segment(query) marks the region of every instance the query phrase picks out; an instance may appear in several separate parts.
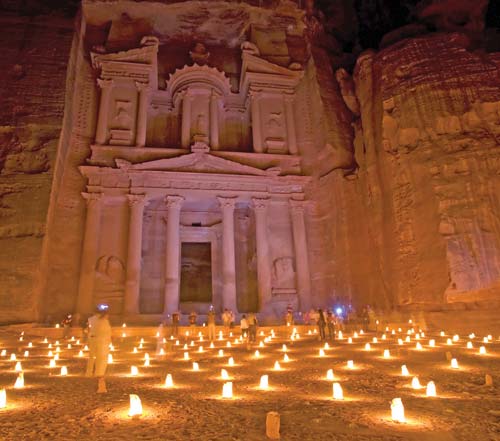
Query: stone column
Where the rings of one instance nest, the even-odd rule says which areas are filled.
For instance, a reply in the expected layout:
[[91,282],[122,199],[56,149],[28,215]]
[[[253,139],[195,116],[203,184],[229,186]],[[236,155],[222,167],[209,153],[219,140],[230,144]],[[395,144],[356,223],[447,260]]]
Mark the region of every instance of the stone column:
[[181,138],[181,142],[182,148],[189,148],[191,141],[191,98],[188,92],[189,91],[185,91],[183,96],[182,107],[182,119]]
[[151,89],[147,83],[135,82],[137,88],[139,93],[138,108],[137,115],[136,138],[136,147],[144,147],[146,143],[147,118],[147,114]]
[[213,89],[210,98],[210,145],[211,149],[217,150],[219,147],[219,96]]
[[86,219],[83,243],[81,260],[78,298],[76,311],[82,315],[88,314],[92,312],[94,308],[93,301],[93,294],[95,275],[95,271],[97,262],[101,219],[102,197],[102,193],[84,193],[81,194],[87,203]]
[[139,314],[139,309],[140,278],[141,272],[142,238],[143,217],[144,208],[146,201],[146,196],[142,194],[127,195],[130,211],[128,238],[128,246],[125,293],[123,310],[124,314]]
[[290,204],[292,223],[295,254],[297,281],[297,285],[301,311],[308,311],[311,306],[311,290],[310,273],[308,257],[308,253],[304,215],[304,201],[298,201],[291,199]]
[[269,199],[252,198],[254,208],[256,223],[256,235],[257,257],[257,269],[258,285],[259,303],[260,311],[266,308],[271,300],[271,266],[268,242],[267,210],[269,202]]
[[167,196],[165,199],[168,211],[167,218],[166,264],[165,283],[164,314],[175,312],[179,306],[180,278],[180,215],[182,203],[184,198],[180,196]]
[[101,91],[100,102],[99,109],[95,141],[99,145],[105,145],[107,141],[108,133],[108,125],[109,111],[110,101],[113,83],[113,80],[96,79]]
[[264,147],[262,138],[261,119],[260,106],[261,92],[250,91],[251,101],[251,111],[252,125],[253,147],[255,152],[262,153],[264,152]]
[[287,140],[288,150],[290,154],[296,155],[299,153],[297,148],[296,135],[294,114],[293,105],[294,96],[289,94],[284,94],[285,111],[287,132]]
[[217,197],[222,210],[223,220],[222,224],[223,232],[222,237],[223,259],[222,270],[223,280],[222,297],[223,308],[228,308],[237,313],[236,290],[235,261],[235,248],[234,225],[234,213],[236,197]]

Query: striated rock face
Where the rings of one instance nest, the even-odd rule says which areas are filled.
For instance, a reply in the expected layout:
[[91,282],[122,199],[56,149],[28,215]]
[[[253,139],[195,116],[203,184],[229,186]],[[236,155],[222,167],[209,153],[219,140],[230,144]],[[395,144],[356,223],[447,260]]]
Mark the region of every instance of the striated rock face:
[[73,20],[55,17],[50,18],[43,16],[32,18],[3,14],[0,19],[0,24],[3,30],[1,67],[2,75],[0,90],[2,104],[0,111],[0,322],[36,320],[37,316],[37,295],[34,289],[38,279],[42,248],[58,141],[62,123],[64,103],[66,68],[73,35]]
[[319,187],[327,219],[332,223],[333,273],[337,275],[339,290],[347,289],[355,300],[380,305],[470,303],[500,299],[500,208],[498,196],[500,181],[498,170],[500,139],[500,97],[499,54],[472,53],[467,50],[468,41],[460,34],[435,34],[403,41],[377,53],[365,53],[358,59],[354,75],[355,88],[361,110],[359,120],[353,121],[356,131],[355,156],[359,169],[355,180],[346,180],[337,171],[322,179]]

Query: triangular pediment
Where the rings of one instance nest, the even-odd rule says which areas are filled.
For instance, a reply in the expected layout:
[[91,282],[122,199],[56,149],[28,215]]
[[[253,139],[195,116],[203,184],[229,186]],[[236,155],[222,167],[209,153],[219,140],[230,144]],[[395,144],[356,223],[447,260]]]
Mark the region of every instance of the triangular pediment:
[[246,175],[260,176],[269,174],[263,170],[214,156],[207,152],[195,152],[172,158],[168,158],[155,160],[137,164],[132,164],[125,160],[117,159],[116,163],[119,168],[132,171],[166,171],[183,172]]

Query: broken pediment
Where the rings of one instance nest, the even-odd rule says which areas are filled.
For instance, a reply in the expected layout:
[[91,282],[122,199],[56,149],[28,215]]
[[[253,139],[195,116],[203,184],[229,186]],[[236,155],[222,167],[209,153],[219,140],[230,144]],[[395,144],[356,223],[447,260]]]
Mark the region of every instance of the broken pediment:
[[[168,158],[155,160],[137,164],[133,164],[122,159],[115,159],[117,167],[126,171],[132,170],[153,171],[178,171],[202,173],[211,173],[226,174],[243,175],[264,176],[270,174],[263,170],[218,157],[210,154],[208,149],[194,147],[191,153],[172,158]],[[275,170],[269,172],[274,174]]]

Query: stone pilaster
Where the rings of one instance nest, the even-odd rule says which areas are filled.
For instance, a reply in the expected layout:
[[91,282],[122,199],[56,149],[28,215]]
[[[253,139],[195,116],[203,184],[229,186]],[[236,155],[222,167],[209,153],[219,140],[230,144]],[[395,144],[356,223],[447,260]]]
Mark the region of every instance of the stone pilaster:
[[271,300],[272,293],[271,278],[271,263],[269,251],[268,238],[267,212],[269,203],[269,199],[253,198],[252,200],[255,214],[256,224],[256,236],[257,258],[257,269],[258,285],[259,303],[260,311],[266,308]]
[[222,210],[222,214],[223,220],[222,224],[223,232],[222,236],[223,258],[223,282],[222,295],[224,308],[228,308],[237,313],[236,290],[235,263],[235,249],[234,226],[234,213],[236,197],[217,197]]
[[296,139],[295,121],[294,116],[293,103],[294,99],[293,95],[287,94],[283,95],[285,107],[286,126],[287,130],[287,144],[289,153],[295,155],[299,153],[298,151]]
[[147,201],[145,195],[140,194],[127,195],[130,213],[128,239],[128,246],[125,293],[123,309],[124,314],[139,314],[139,309],[140,279],[141,273],[142,237],[143,218],[144,208]]
[[183,95],[182,106],[182,119],[181,138],[181,142],[182,148],[188,149],[191,142],[191,97],[188,91],[185,91]]
[[81,194],[87,204],[86,219],[81,259],[80,270],[79,290],[76,311],[82,315],[90,314],[94,310],[93,296],[95,276],[95,272],[98,255],[99,240],[101,223],[102,193],[84,193]]
[[135,82],[137,88],[139,93],[139,99],[137,115],[136,142],[136,147],[144,147],[146,142],[147,116],[149,101],[151,94],[151,87],[147,83]]
[[261,93],[256,91],[250,91],[251,101],[251,113],[252,125],[253,147],[254,151],[258,153],[263,153],[265,149],[264,146],[262,136],[261,118],[260,103],[261,97]]
[[311,306],[311,288],[309,262],[304,214],[304,201],[299,201],[291,199],[290,204],[295,254],[297,281],[297,285],[300,304],[300,308],[303,312],[309,310]]
[[180,215],[182,204],[184,198],[180,196],[167,196],[165,200],[168,212],[167,219],[166,263],[165,282],[164,314],[175,312],[179,306],[180,282]]
[[108,138],[108,125],[110,100],[113,84],[113,80],[96,79],[101,91],[100,102],[99,109],[95,141],[99,145],[106,145]]
[[210,145],[211,149],[217,150],[219,147],[219,102],[220,98],[218,94],[213,90],[210,97]]

